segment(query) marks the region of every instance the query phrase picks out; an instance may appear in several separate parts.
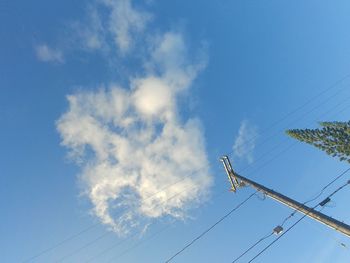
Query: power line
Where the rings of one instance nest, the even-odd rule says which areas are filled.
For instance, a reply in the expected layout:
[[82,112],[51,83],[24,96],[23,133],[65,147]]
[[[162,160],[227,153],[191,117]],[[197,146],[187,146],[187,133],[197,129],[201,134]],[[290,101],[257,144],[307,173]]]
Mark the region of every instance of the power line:
[[[331,234],[332,233],[325,232],[320,229],[321,225],[310,224],[310,222],[307,222],[309,225],[311,227],[320,233],[320,234],[328,236],[328,238],[332,239],[334,243],[337,243],[341,248],[346,250],[346,252],[350,253],[350,248],[347,243],[347,242],[340,239]],[[330,207],[328,206],[324,206],[319,211],[323,210],[325,207]]]
[[[342,101],[338,103],[337,104],[334,108],[332,108],[325,113],[326,115],[328,114],[336,108],[337,108],[343,104],[343,103],[347,102],[350,98],[350,97],[345,98],[343,101]],[[337,114],[338,114],[343,111],[350,106],[348,103],[345,108],[337,112]]]
[[[302,204],[306,204],[317,199],[328,187],[338,180],[347,173],[350,169],[350,168],[348,168],[338,176],[325,186],[322,188],[320,192],[316,197],[309,200]],[[261,238],[255,243],[245,251],[232,262],[235,262],[242,257],[252,249],[260,243],[273,235],[273,232]],[[260,166],[256,169],[253,172],[257,171],[278,157],[282,154],[289,150],[297,143],[295,142],[290,145],[281,152],[269,160],[265,162]],[[289,216],[285,218],[281,225],[282,227],[286,222],[288,220],[294,216],[297,211],[298,210],[294,210]],[[250,166],[248,166],[243,169],[244,170]]]
[[236,262],[246,254],[252,249],[260,243],[266,239],[270,237],[274,234],[272,231],[271,233],[261,238],[247,249],[231,262],[234,263]]
[[[99,222],[91,225],[82,230],[81,231],[66,238],[60,242],[48,248],[43,250],[37,254],[23,261],[22,262],[22,263],[26,263],[30,262],[39,257],[55,249],[72,240],[89,231],[101,224]],[[179,183],[194,174],[198,172],[200,172],[199,168],[198,170],[193,172],[189,175],[184,176],[179,180],[166,186],[160,190],[155,193],[151,194],[142,200],[147,200],[156,196],[160,193],[173,186]],[[103,237],[107,236],[110,232],[106,232],[108,233],[105,233],[100,237],[95,238],[92,242],[93,243],[97,241]],[[177,195],[170,197],[169,200],[176,197]],[[185,191],[185,190],[178,193],[179,194],[180,194]],[[163,203],[169,199],[166,199],[162,204]],[[90,244],[91,246],[90,241],[88,247]],[[85,248],[85,245],[82,247]]]
[[327,197],[330,198],[338,192],[344,188],[348,185],[350,185],[350,180],[347,181],[347,182],[338,188]]
[[[252,174],[256,172],[267,165],[274,160],[288,151],[297,144],[297,142],[293,142],[286,147],[275,155],[275,156],[266,161],[261,165],[256,168],[250,172]],[[281,142],[274,146],[274,147],[263,153],[256,159],[255,158],[255,163],[256,163],[272,152],[276,149],[278,149],[281,144],[286,141],[286,139]],[[320,115],[321,116],[317,118],[321,118],[324,115],[328,114],[340,105],[349,99],[350,99],[350,97],[348,97],[348,98],[339,104],[338,104]],[[241,171],[242,172],[254,166],[251,164],[246,165]],[[343,111],[350,106],[349,104],[348,106],[341,110],[336,113],[344,112]]]
[[[337,80],[332,84],[322,91],[315,96],[312,97],[304,103],[296,108],[287,113],[286,115],[274,122],[266,128],[263,132],[264,133],[265,133],[275,126],[283,121],[309,104],[313,101],[321,96],[330,90],[336,87],[337,86],[346,79],[350,77],[350,73],[349,73]],[[248,143],[255,140],[258,136],[257,134],[256,136],[253,136],[249,141],[248,139]],[[313,111],[321,105],[324,103],[321,103],[310,111],[309,112]],[[334,94],[329,98],[326,101],[339,93],[341,89]],[[230,155],[233,151],[230,152],[225,155]],[[271,137],[267,138],[270,139]],[[294,122],[295,121],[291,122],[294,123]]]
[[[96,238],[79,248],[73,251],[56,262],[60,262],[76,254],[94,243],[110,234],[112,232],[107,232]],[[139,233],[135,233],[135,234],[126,239],[123,240],[105,249],[98,254],[89,259],[85,262],[90,262],[100,256],[112,249],[120,245],[125,242],[129,239],[138,234]],[[198,187],[195,187],[197,186],[186,189],[184,189],[181,191],[168,198],[162,202],[156,205],[159,206],[168,201],[178,196],[184,192],[192,189],[196,189]],[[226,192],[226,188],[224,191],[219,192],[219,193],[214,195],[213,197],[216,198],[220,196]],[[155,195],[163,191],[164,190],[161,190],[154,194]],[[148,198],[144,199],[145,200]]]
[[[106,232],[101,235],[87,243],[80,247],[74,250],[68,254],[64,256],[55,262],[61,262],[66,259],[72,256],[77,254],[79,252],[95,243],[108,235],[112,233],[113,232]],[[166,202],[176,197],[185,191],[187,191],[195,188],[197,187],[192,187],[188,189],[183,189],[183,190],[170,197],[158,204],[156,205],[159,206],[160,206]],[[103,254],[113,248],[128,240],[129,239],[125,239],[113,246],[105,250],[98,255],[99,256]],[[88,261],[88,262],[91,261],[92,258],[91,257]],[[135,235],[137,234],[136,232]]]
[[[74,234],[53,246],[44,250],[33,256],[23,261],[23,263],[29,262],[51,251],[73,239],[90,230],[100,224],[96,223],[79,232],[75,234]],[[329,87],[317,95],[308,100],[307,102],[295,109],[290,112],[281,119],[278,120],[268,127],[265,131],[265,132],[273,127],[288,117],[307,105],[312,101],[325,93],[329,90],[335,87],[340,83],[350,76],[350,74],[347,74]],[[186,175],[185,177],[174,183],[168,186],[167,186],[158,192],[146,198],[151,198],[151,197],[156,195],[165,190],[169,187],[182,181],[188,177]]]
[[[283,236],[286,234],[291,230],[309,214],[310,213],[306,213],[298,220],[292,225],[284,232],[269,244],[256,255],[251,259],[248,263],[252,262],[262,254],[275,243]],[[350,184],[350,180],[349,179],[346,183],[339,187],[333,192],[324,199],[325,200],[329,198],[329,199],[335,194],[341,190],[345,187]],[[311,208],[314,209],[318,207],[318,206],[322,206],[322,203],[325,201],[322,201],[313,207]]]
[[[286,125],[284,126],[283,130],[291,126],[291,125],[296,123],[303,119],[308,115],[313,112],[320,107],[333,98],[341,92],[341,90],[338,90],[336,93],[329,97],[328,97],[320,103],[318,104],[310,110],[306,112],[308,113],[302,115],[301,117],[294,120],[290,122]],[[268,141],[273,138],[274,138],[274,134],[275,136],[278,132],[278,130],[275,132],[269,137],[265,140],[259,144],[259,146],[263,145]],[[336,107],[339,105],[337,104],[335,107]]]
[[[101,252],[93,256],[86,261],[84,262],[86,263],[90,262],[97,258],[101,256],[112,249],[117,247],[130,239],[140,234],[137,232],[135,232],[135,233],[128,237],[122,240],[121,240],[114,244],[101,251]],[[149,226],[153,225],[155,223],[151,223]]]
[[315,200],[323,194],[326,189],[341,178],[348,172],[350,171],[350,168],[348,168],[335,178],[331,181],[325,186],[322,188],[317,196],[305,202],[304,204],[306,204]]
[[[327,111],[327,115],[331,110],[335,110],[333,109],[339,106],[338,104],[336,107],[332,108],[332,109]],[[320,105],[316,105],[318,106],[313,109],[313,110],[317,108],[323,104],[321,103]],[[333,98],[334,96],[335,95],[336,95],[340,92],[337,92],[337,93],[332,96]],[[268,235],[271,236],[271,235],[272,234]],[[262,241],[261,239],[260,243]],[[329,98],[326,100],[327,101]],[[291,146],[293,146],[292,144]],[[290,148],[289,146],[288,148]],[[264,237],[263,239],[265,239]]]
[[[89,242],[68,254],[64,256],[55,262],[61,262],[70,257],[76,254],[86,248],[90,246],[96,242],[110,234],[112,232],[107,232],[101,235]],[[125,240],[123,240],[121,241],[111,247],[108,248],[92,258],[91,258],[86,262],[89,262],[99,256],[103,254],[109,250],[123,243],[129,239],[129,238]],[[189,189],[183,189],[185,190],[181,191],[178,193],[163,201],[160,205],[174,198],[182,193]],[[90,228],[86,228],[86,229],[82,231],[79,233],[77,234],[80,234],[89,230],[90,230]],[[218,194],[215,196],[219,196],[223,194],[225,192],[223,191]],[[137,235],[138,233],[133,234],[130,238]],[[77,235],[70,237],[70,239],[71,239],[75,238]],[[99,224],[96,224],[91,227],[94,227],[98,225]],[[47,252],[49,251],[44,251],[44,253]],[[35,258],[30,259],[31,260]]]
[[[326,189],[337,181],[341,178],[349,171],[350,171],[350,168],[348,168],[332,180],[320,190],[319,194],[315,197],[311,199],[306,201],[303,203],[304,205],[315,200],[322,195],[322,194]],[[232,263],[236,262],[238,260],[246,254],[260,243],[273,235],[274,232],[271,233],[261,238],[252,245],[249,247],[242,253],[237,257],[236,257]],[[286,222],[295,215],[298,210],[296,208],[290,215],[285,218],[279,226],[283,227]],[[347,183],[340,187],[329,196],[327,197],[329,198],[346,186],[346,185],[350,183],[350,181],[347,182]]]
[[[339,175],[336,177],[321,189],[319,193],[314,197],[304,202],[303,205],[305,205],[317,199],[323,194],[326,189],[337,181],[341,178],[348,172],[350,171],[350,168],[348,168]],[[280,225],[283,226],[286,222],[287,221],[295,215],[298,210],[296,208],[290,215],[286,217]],[[329,199],[331,197],[330,195]],[[332,195],[334,195],[333,193]]]
[[[294,123],[298,122],[313,111],[321,106],[330,99],[339,93],[339,91],[335,94],[333,94],[333,96],[327,98],[326,100],[319,104],[311,110],[309,111],[300,118],[297,119],[287,124],[283,129],[286,129],[290,127],[290,125],[294,124]],[[272,148],[266,152],[260,155],[257,160],[262,159],[269,153],[273,151],[279,147],[283,142],[287,141],[287,138],[284,139],[284,140],[280,142]],[[350,97],[348,97],[348,98],[340,103],[339,103],[324,113],[321,114],[316,121],[324,115],[328,114],[336,108],[340,106],[339,105],[350,99]],[[278,132],[279,131],[276,131],[270,136],[264,140],[254,146],[261,146],[263,145],[274,137]],[[250,167],[252,166],[248,165],[242,169],[245,170]],[[251,149],[247,152],[249,153],[253,151],[255,149]],[[293,146],[292,144],[291,147],[292,147],[296,144],[295,142]],[[249,143],[249,139],[248,141],[245,143]],[[340,111],[340,112],[344,110],[344,109]],[[233,152],[232,150],[231,153]]]
[[[101,239],[105,237],[112,232],[107,232],[94,239],[81,247],[80,247],[68,254],[63,257],[59,260],[56,262],[60,262],[76,254]],[[137,231],[136,233],[135,233],[129,237],[116,243],[111,246],[108,247],[102,251],[98,254],[88,259],[86,262],[90,262],[100,256],[101,256],[112,249],[120,245],[136,235],[138,235]],[[162,202],[156,206],[160,206],[166,202],[178,196],[184,192],[193,189],[197,188],[195,187],[190,187],[192,188],[183,189],[183,190],[168,198]],[[227,191],[225,190],[213,196],[216,198],[220,196]]]
[[[111,233],[109,232],[104,234],[103,235],[98,237],[87,244],[79,248],[66,256],[65,256],[59,260],[59,262],[62,261],[62,260],[74,255],[81,251],[83,249],[91,245],[109,234]],[[92,258],[91,258],[86,262],[89,262],[97,257],[114,248],[125,242],[127,240],[122,240],[124,241],[119,242],[116,244],[109,247],[97,255]],[[189,189],[183,189],[185,190],[179,192],[162,202],[163,203],[172,199]],[[350,168],[344,172],[335,179],[325,187],[321,190],[323,190],[329,186],[329,185],[337,180],[347,172]],[[265,163],[264,165],[265,165],[274,159],[278,157],[281,153],[279,155]],[[221,192],[218,194],[220,195],[227,191],[225,190]],[[158,191],[157,193],[159,193],[164,190],[160,190],[162,191]],[[285,150],[289,150],[290,147],[289,147]]]
[[[281,155],[288,151],[295,145],[296,145],[296,141],[281,151],[274,157],[267,161],[256,169],[254,169],[254,173],[255,172],[265,166],[272,161]],[[325,90],[314,97],[315,98],[322,95],[324,93],[330,89],[335,87],[336,86],[345,79],[349,77],[350,77],[350,74],[348,74],[343,77],[335,82],[330,88]],[[330,99],[336,95],[342,90],[338,90],[337,92],[330,97],[329,97],[321,103],[317,105],[310,111],[305,114],[304,114],[302,118],[317,108],[321,106]],[[321,116],[327,114],[332,111],[340,105],[350,99],[350,97],[348,97],[342,102],[333,107],[329,110],[322,114]],[[349,169],[344,172],[344,173],[334,180],[335,181],[337,180],[349,170],[350,170],[350,167]],[[253,165],[246,165],[248,166],[244,167],[242,171],[252,166]],[[322,189],[323,192],[329,185],[333,183],[332,181],[331,183]],[[304,104],[306,105],[314,99],[312,98],[306,103]],[[186,176],[179,181],[180,182],[187,178],[187,176]],[[168,188],[168,186],[163,189],[158,192],[161,192]],[[267,153],[266,153],[259,157],[265,157]],[[310,200],[305,203],[305,204],[312,201],[314,200]],[[263,141],[264,144],[269,138]],[[295,122],[294,121],[290,123],[290,124]],[[279,143],[276,148],[280,145]],[[340,111],[342,112],[344,109]],[[171,185],[169,187],[173,185],[171,183]],[[345,109],[348,108],[347,106]],[[299,117],[298,122],[300,119]],[[270,150],[268,153],[271,152]],[[178,183],[177,181],[175,184]],[[321,192],[320,195],[322,194]]]
[[[99,240],[103,237],[110,233],[111,232],[109,232],[99,237],[98,237],[91,242],[90,242],[82,247],[77,249],[77,251],[74,251],[67,256],[64,257],[64,259],[75,254],[88,246],[92,245],[94,243]],[[277,155],[260,166],[256,169],[253,171],[255,172],[265,166],[272,161],[278,157],[282,154],[289,150],[290,148],[296,144],[297,143],[294,143],[282,151]],[[119,242],[115,245],[109,247],[96,256],[92,257],[94,258],[101,255],[115,247],[124,242],[122,241],[123,242]],[[169,198],[163,202],[161,203],[163,203],[172,199],[184,192],[186,189],[183,190],[178,193],[177,193]],[[147,199],[152,197],[165,190],[168,187],[166,187],[164,188],[153,195],[150,196],[145,199]],[[183,177],[183,178],[171,185],[173,185],[187,178],[187,176]],[[346,170],[344,173],[334,180],[335,181],[341,177],[342,175],[346,173]],[[220,193],[221,194],[225,192],[225,190]],[[90,259],[88,262],[92,261],[91,260],[92,259],[91,257]]]
[[194,239],[180,250],[177,252],[167,260],[164,262],[167,263],[173,260],[173,259],[184,251],[191,246],[197,241],[200,239],[216,226],[224,220],[229,216],[243,205],[252,197],[258,192],[256,191],[250,195],[244,200],[236,206],[226,214],[222,217],[216,222]]
[[[305,205],[317,199],[323,194],[326,189],[341,178],[349,171],[350,171],[350,168],[349,168],[344,171],[338,176],[331,181],[320,190],[319,194],[318,194],[313,198],[309,200],[304,202],[303,204]],[[285,218],[281,225],[282,227],[285,223],[285,222],[295,215],[295,213],[299,210],[295,210],[286,218]],[[340,188],[338,191],[341,190]],[[334,194],[335,193],[331,194],[334,195]],[[330,195],[329,198],[331,197]]]
[[75,234],[70,236],[58,243],[52,246],[27,259],[22,262],[25,263],[26,263],[31,261],[47,253],[68,242],[85,233],[98,226],[99,224],[100,223],[96,223],[92,225],[91,225],[79,232]]
[[340,111],[336,113],[339,114],[343,112],[349,108],[350,106],[350,105],[348,105],[345,107]]
[[297,144],[296,140],[295,142],[290,143],[289,145],[280,151],[271,158],[266,161],[262,164],[254,169],[254,170],[249,173],[252,174],[258,171],[273,161],[277,158],[289,151],[289,150]]
[[108,235],[110,234],[110,232],[106,232],[89,242],[68,254],[60,258],[60,259],[54,262],[58,263],[61,262],[70,257],[73,256],[84,249],[90,246],[96,242],[102,239]]
[[[264,165],[259,167],[259,168],[255,170],[258,170],[262,168],[262,167],[266,165],[273,160],[279,156],[283,153],[287,151],[297,143],[294,143],[290,145],[280,153],[270,160],[264,163]],[[350,168],[340,175],[330,183],[322,189],[322,192],[330,185],[343,176]],[[182,250],[177,253],[181,253],[184,250],[189,246],[193,244],[196,240],[196,238],[194,241],[189,244]],[[263,237],[261,241],[258,241],[259,243],[266,239],[268,237]],[[307,203],[313,201],[311,200],[308,201],[304,203]],[[293,216],[294,214],[290,215]],[[327,114],[329,112],[328,110]],[[271,235],[272,234],[268,235],[271,236]],[[256,243],[255,247],[257,245]],[[199,239],[201,236],[198,238]],[[175,254],[174,256],[176,256]],[[169,262],[168,260],[167,262]]]
[[[295,113],[296,112],[303,108],[311,102],[335,87],[346,79],[350,77],[350,73],[346,75],[339,79],[330,86],[315,96],[310,99],[306,102],[300,106],[286,114],[284,117],[276,121],[265,130],[265,132],[266,132],[276,125]],[[45,249],[37,254],[23,261],[23,263],[26,263],[31,261],[47,253],[68,242],[83,234],[84,233],[89,231],[99,225],[101,223],[96,223],[92,225],[91,225],[79,232],[70,236],[58,243],[49,248]],[[153,194],[148,197],[146,197],[146,199],[151,198],[164,191],[168,188],[184,180],[190,176],[187,175],[180,179],[180,180],[173,183],[165,187],[159,191]],[[331,98],[335,95],[339,93],[337,90],[336,94],[334,94],[329,98],[326,101]],[[316,108],[323,104],[324,103],[320,103]],[[194,172],[191,174],[198,172],[199,172],[199,170]],[[315,109],[314,107],[312,111]],[[266,139],[269,140],[270,138]]]
[[[294,227],[302,220],[308,215],[306,214],[303,215],[303,216],[290,227],[284,232],[274,240],[267,246],[262,250],[247,263],[249,263],[253,261],[263,253],[276,242],[283,236],[287,233]],[[313,209],[317,207],[316,206],[314,207],[313,208]]]
[[[264,158],[267,154],[272,152],[289,139],[287,138],[285,138],[285,139],[281,141],[276,145],[267,151],[266,151],[260,155],[256,160],[255,158],[255,162],[260,160]],[[328,114],[336,108],[338,107],[345,102],[350,99],[350,97],[347,97],[345,100],[335,106],[331,107],[332,108],[328,110],[320,115],[315,121],[317,121],[323,116]],[[323,103],[320,103],[314,108],[310,111],[305,114],[300,118],[292,122],[290,122],[286,127],[285,125],[285,129],[289,127],[292,124],[302,119],[308,114],[317,108],[323,105]],[[257,145],[258,146],[260,146],[264,144],[272,138],[274,137],[272,136],[269,137]],[[249,168],[253,166],[251,165],[246,165],[241,171],[241,172],[248,169]],[[349,105],[346,108],[339,111],[336,113],[339,113],[345,110]],[[252,152],[253,150],[254,149],[250,150],[249,149],[248,153]],[[274,135],[277,134],[276,132],[272,134]],[[295,145],[291,145],[292,148]],[[249,143],[249,140],[248,142],[245,143]],[[329,98],[326,100],[327,101]]]
[[[117,247],[128,240],[137,235],[138,235],[138,233],[134,233],[133,235],[123,240],[116,243],[111,246],[110,246],[103,250],[101,252],[87,260],[85,263],[91,262],[93,260],[101,256],[111,250]],[[227,190],[226,189],[216,194],[212,197],[215,198],[215,199],[219,197],[223,194],[227,192]],[[134,248],[132,248],[128,249],[127,248],[128,252]],[[150,226],[154,224],[155,223],[151,223]],[[119,258],[122,255],[118,255]]]
[[150,236],[149,238],[142,240],[138,242],[131,247],[128,248],[116,256],[111,258],[107,263],[109,263],[123,256],[131,251],[136,248],[143,244],[144,242],[149,241],[153,239],[160,234],[171,227],[171,225],[168,225],[164,227]]
[[[82,250],[96,242],[102,238],[106,236],[112,232],[108,232],[94,239],[90,242],[84,245],[76,250],[65,256],[58,261],[60,261],[76,254]],[[107,248],[97,255],[91,258],[86,262],[91,262],[91,260],[92,260],[114,248],[118,246],[128,240],[129,238],[125,240],[120,241],[122,242],[117,242],[116,244],[111,246]],[[182,193],[189,189],[185,189],[179,192],[167,199],[163,201],[160,205],[174,198]],[[150,198],[165,190],[166,188],[165,186],[165,188],[146,198]],[[227,191],[225,188],[224,190],[220,192],[221,193],[215,195],[216,197],[221,195]],[[185,177],[175,183],[175,184],[184,179],[188,178],[185,175]],[[279,156],[275,156],[272,160],[269,160],[269,162],[278,157]],[[192,188],[195,189],[196,187]],[[173,185],[175,185],[174,184],[170,184]],[[137,234],[136,232],[135,235]]]

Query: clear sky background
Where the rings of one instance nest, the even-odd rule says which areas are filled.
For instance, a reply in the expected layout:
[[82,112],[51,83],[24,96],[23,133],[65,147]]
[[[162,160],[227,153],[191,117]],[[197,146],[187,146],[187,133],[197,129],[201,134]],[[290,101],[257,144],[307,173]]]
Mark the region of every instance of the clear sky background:
[[[219,159],[224,153],[229,155],[236,171],[302,202],[314,197],[322,187],[349,167],[318,150],[287,137],[284,132],[288,128],[315,128],[318,121],[349,121],[350,111],[350,3],[346,1],[229,1],[139,0],[31,1],[0,1],[0,94],[1,150],[0,203],[2,210],[0,218],[0,262],[163,262],[224,215],[250,194],[252,189],[241,189],[235,194],[228,191],[230,186]],[[280,223],[292,211],[270,199],[254,198],[176,258],[172,262],[229,262]],[[350,242],[348,238],[310,219],[305,219],[254,262],[350,262]],[[349,189],[345,188],[334,197],[331,204],[321,211],[350,224]],[[271,237],[239,261],[246,262],[275,237]],[[324,192],[323,198],[350,178],[348,174]],[[156,195],[155,206],[146,196]],[[297,220],[299,215],[286,222],[286,227]]]

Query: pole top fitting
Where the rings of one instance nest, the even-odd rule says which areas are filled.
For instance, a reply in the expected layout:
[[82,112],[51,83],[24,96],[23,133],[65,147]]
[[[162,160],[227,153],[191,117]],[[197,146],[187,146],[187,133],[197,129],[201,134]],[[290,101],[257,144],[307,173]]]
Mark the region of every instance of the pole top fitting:
[[230,161],[228,156],[225,155],[220,158],[220,161],[222,161],[226,172],[231,185],[231,191],[236,192],[237,188],[238,188],[243,185],[241,185],[241,184],[236,177],[235,172],[234,172]]

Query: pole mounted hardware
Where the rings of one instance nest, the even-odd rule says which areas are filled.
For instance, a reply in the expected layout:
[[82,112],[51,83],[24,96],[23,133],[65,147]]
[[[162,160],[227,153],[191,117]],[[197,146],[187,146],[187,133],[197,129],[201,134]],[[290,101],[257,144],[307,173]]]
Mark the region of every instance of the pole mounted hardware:
[[[231,185],[231,191],[236,192],[238,188],[245,186],[250,186],[254,188],[258,191],[271,198],[289,207],[298,211],[303,214],[332,228],[340,232],[349,237],[350,237],[350,226],[324,214],[315,210],[284,195],[240,175],[233,170],[230,160],[227,156],[223,156],[220,160],[222,161]],[[323,206],[331,200],[327,198],[318,205]]]

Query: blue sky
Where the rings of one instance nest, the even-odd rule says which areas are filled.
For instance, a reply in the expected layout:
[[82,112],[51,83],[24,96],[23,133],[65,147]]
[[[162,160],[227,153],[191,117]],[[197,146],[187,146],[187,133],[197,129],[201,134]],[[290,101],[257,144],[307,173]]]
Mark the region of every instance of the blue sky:
[[[242,189],[236,194],[229,192],[229,184],[219,158],[228,153],[238,172],[302,202],[314,196],[320,189],[349,166],[307,145],[296,143],[283,133],[288,128],[316,127],[318,121],[331,120],[348,121],[350,112],[350,34],[348,29],[350,5],[347,1],[218,1],[133,1],[129,0],[43,1],[22,2],[14,0],[0,3],[0,70],[0,119],[2,124],[1,149],[1,178],[0,204],[4,210],[0,219],[1,233],[0,248],[1,262],[21,262],[41,254],[30,262],[163,262],[249,195],[252,189]],[[230,262],[245,249],[280,223],[292,211],[271,200],[254,198],[173,261],[175,262]],[[345,237],[310,219],[305,219],[255,262],[347,262],[350,257],[350,243]],[[323,212],[349,224],[350,214],[348,206],[349,190],[344,189]],[[258,252],[257,248],[240,261],[245,263]],[[331,191],[348,179],[348,175],[326,192]],[[341,241],[349,248],[341,247]]]

